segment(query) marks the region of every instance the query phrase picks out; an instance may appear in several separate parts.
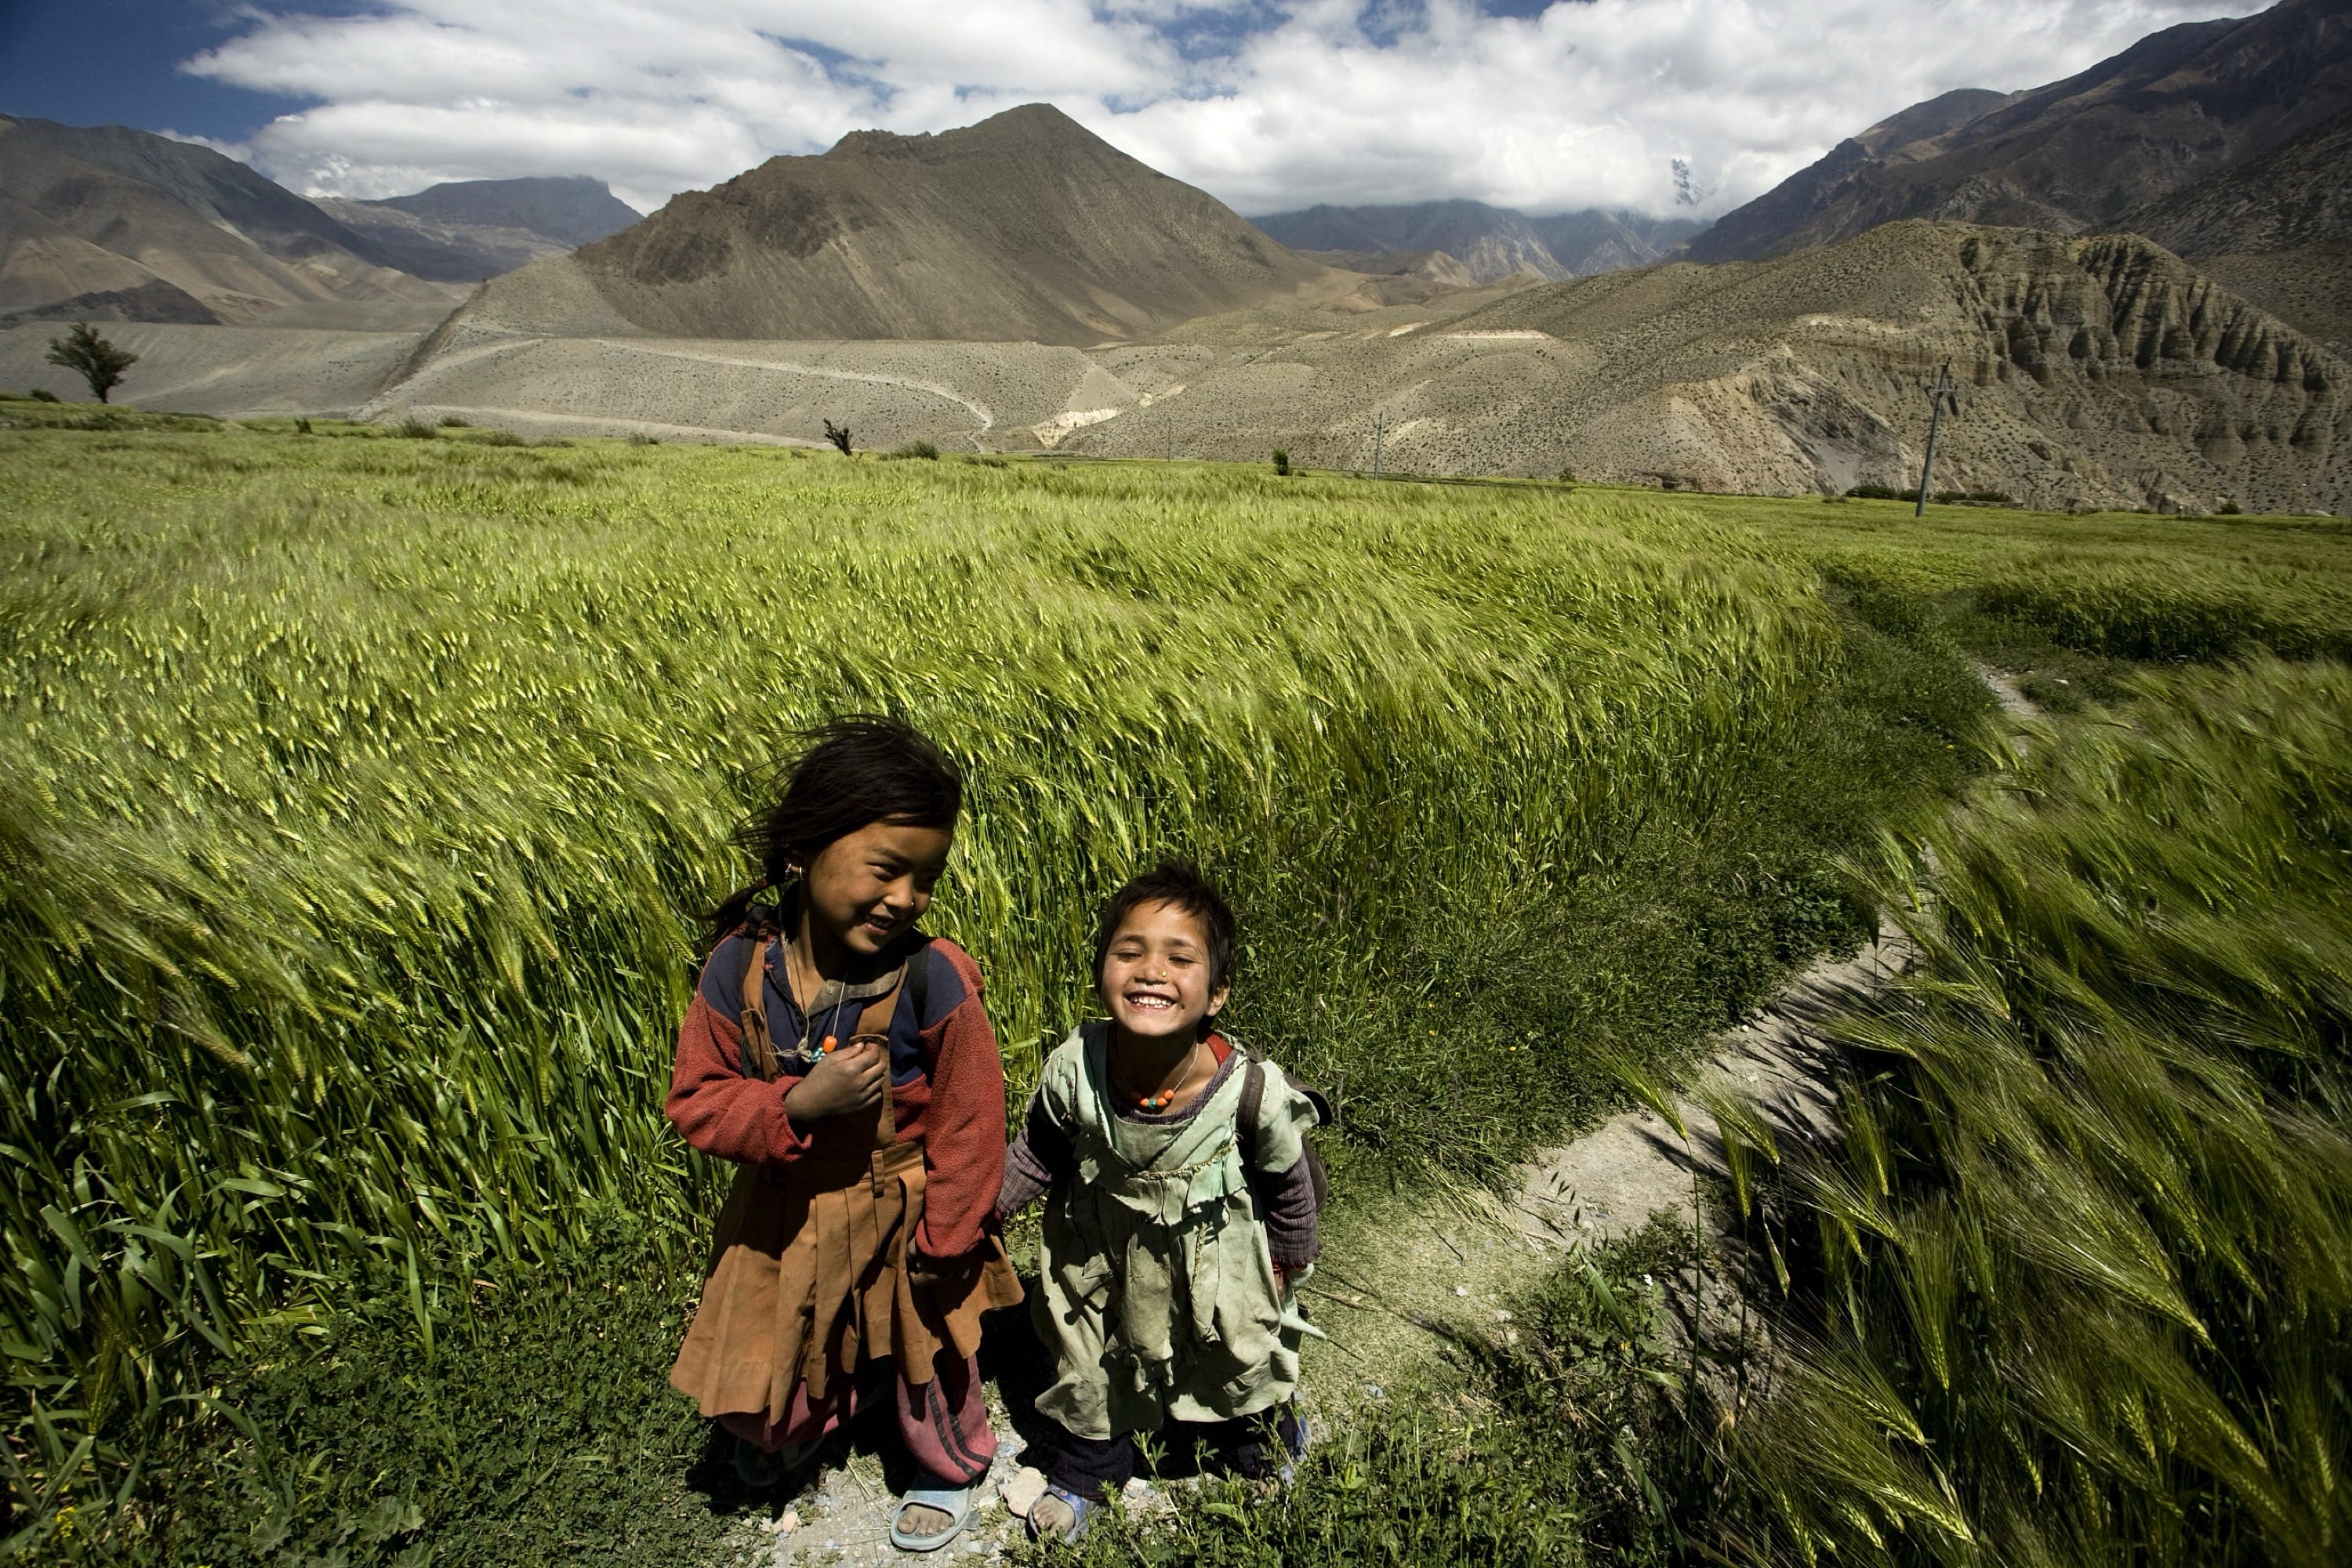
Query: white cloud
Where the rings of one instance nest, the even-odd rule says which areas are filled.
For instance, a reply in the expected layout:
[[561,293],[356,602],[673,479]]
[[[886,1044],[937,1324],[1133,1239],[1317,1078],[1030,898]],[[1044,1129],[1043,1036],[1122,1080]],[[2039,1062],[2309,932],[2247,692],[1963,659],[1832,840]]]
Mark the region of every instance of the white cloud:
[[253,136],[250,155],[267,173],[313,194],[389,195],[442,179],[593,173],[640,208],[727,178],[777,153],[815,153],[854,128],[943,131],[1024,101],[1051,100],[1134,155],[1252,214],[1324,201],[1370,203],[1463,195],[1543,213],[1591,205],[1670,210],[1673,156],[1689,158],[1707,216],[1758,195],[1844,137],[1909,104],[1963,85],[2013,89],[2063,78],[2160,27],[2212,15],[2216,0],[1570,0],[1528,20],[1489,16],[1460,0],[1314,0],[1224,10],[1172,0],[890,0],[848,7],[794,0],[382,0],[375,13],[331,18],[257,11],[247,31],[184,68],[234,84],[319,99],[320,107],[270,122]]
[[255,150],[249,143],[231,142],[199,133],[184,132],[167,128],[158,130],[155,133],[167,140],[205,147],[238,162],[253,163],[257,156]]

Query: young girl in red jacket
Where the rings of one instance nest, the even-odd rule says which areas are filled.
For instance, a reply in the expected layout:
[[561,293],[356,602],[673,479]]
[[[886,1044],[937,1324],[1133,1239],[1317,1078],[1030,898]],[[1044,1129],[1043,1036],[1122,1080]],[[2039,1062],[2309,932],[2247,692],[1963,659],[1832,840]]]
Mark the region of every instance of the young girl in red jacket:
[[937,1550],[961,1532],[995,1450],[976,1363],[981,1311],[1021,1300],[1021,1289],[989,1224],[1005,1152],[1005,1084],[975,962],[956,944],[916,930],[950,856],[962,792],[959,770],[929,739],[897,721],[854,717],[813,731],[774,806],[743,836],[764,873],[714,914],[714,945],[682,1027],[667,1114],[692,1146],[741,1167],[717,1222],[710,1272],[671,1381],[738,1438],[737,1470],[749,1486],[772,1485],[808,1458],[878,1387],[867,1366],[888,1360],[900,1433],[923,1472],[895,1511],[892,1541],[905,1550]]

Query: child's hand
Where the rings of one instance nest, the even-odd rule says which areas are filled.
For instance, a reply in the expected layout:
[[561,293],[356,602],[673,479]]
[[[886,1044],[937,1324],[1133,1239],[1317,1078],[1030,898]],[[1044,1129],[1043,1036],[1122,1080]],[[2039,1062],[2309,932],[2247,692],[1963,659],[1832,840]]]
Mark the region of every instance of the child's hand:
[[1292,1270],[1276,1262],[1273,1267],[1276,1288],[1277,1300],[1286,1300],[1290,1292],[1292,1279]]
[[904,1255],[909,1285],[919,1289],[959,1284],[979,1268],[981,1260],[977,1255],[944,1259],[933,1259],[922,1254],[910,1241]]
[[880,1103],[887,1064],[885,1051],[870,1041],[854,1041],[824,1056],[784,1097],[785,1111],[796,1121],[809,1122],[873,1110]]

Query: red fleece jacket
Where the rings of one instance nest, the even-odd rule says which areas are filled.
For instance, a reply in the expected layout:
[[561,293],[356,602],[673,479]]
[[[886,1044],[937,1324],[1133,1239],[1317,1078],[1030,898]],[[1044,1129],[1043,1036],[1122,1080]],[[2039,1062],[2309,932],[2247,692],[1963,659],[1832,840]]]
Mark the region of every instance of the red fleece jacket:
[[[902,989],[892,1024],[892,1090],[898,1142],[920,1144],[926,1167],[925,1211],[914,1242],[919,1253],[934,1258],[956,1258],[978,1248],[1003,1178],[1006,1132],[1005,1089],[999,1046],[982,1005],[982,981],[972,957],[950,941],[934,938],[915,962],[929,963],[922,1017],[917,1017],[912,986]],[[681,1028],[666,1115],[690,1144],[705,1153],[735,1163],[792,1165],[810,1146],[784,1111],[783,1101],[796,1077],[768,1082],[745,1074],[741,1066],[741,988],[751,952],[749,942],[736,936],[712,952]],[[778,1037],[798,1035],[798,1012],[775,985],[772,970],[765,1005]]]

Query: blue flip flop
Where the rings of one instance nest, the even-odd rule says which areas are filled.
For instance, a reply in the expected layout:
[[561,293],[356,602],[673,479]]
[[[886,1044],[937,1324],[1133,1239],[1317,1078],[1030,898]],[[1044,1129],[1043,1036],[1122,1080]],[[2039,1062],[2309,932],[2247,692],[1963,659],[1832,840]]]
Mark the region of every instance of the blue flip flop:
[[[1051,1497],[1070,1508],[1073,1517],[1072,1524],[1060,1534],[1066,1542],[1076,1542],[1087,1528],[1099,1503],[1058,1486],[1049,1485],[1039,1500]],[[1038,1525],[1033,1502],[1026,1522],[1029,1535],[1034,1540],[1043,1540],[1047,1532]]]
[[[889,1539],[894,1546],[902,1551],[922,1552],[936,1551],[949,1544],[966,1528],[972,1515],[969,1487],[950,1488],[911,1487],[894,1508]],[[940,1531],[927,1535],[915,1535],[904,1530],[901,1522],[905,1510],[911,1506],[928,1507],[952,1516],[950,1524]]]

